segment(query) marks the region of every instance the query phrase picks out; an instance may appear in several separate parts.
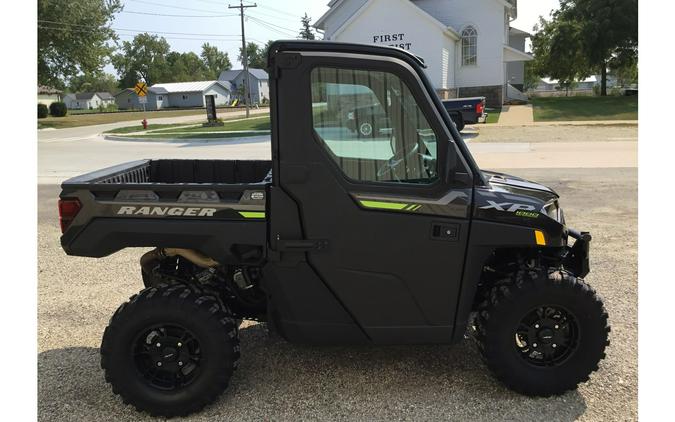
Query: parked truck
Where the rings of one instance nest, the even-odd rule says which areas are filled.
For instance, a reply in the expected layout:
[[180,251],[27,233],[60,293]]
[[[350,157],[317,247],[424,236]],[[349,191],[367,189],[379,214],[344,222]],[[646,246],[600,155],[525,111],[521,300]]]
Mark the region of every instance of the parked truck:
[[[491,372],[509,388],[526,395],[547,396],[573,389],[597,369],[608,342],[608,317],[600,298],[583,279],[589,272],[590,234],[567,227],[558,195],[548,187],[512,176],[479,169],[416,57],[397,48],[331,42],[281,41],[272,44],[268,56],[271,104],[271,160],[139,160],[64,181],[59,202],[63,249],[70,255],[101,258],[128,247],[152,248],[140,258],[139,278],[145,287],[116,310],[102,336],[101,364],[114,393],[139,410],[162,416],[187,415],[214,401],[227,386],[240,358],[239,323],[242,319],[265,322],[269,330],[292,342],[315,344],[450,344],[462,341],[467,333],[474,339]],[[354,99],[333,95],[326,106],[326,85],[336,92],[370,91],[386,108],[391,131],[384,138],[354,139],[342,116],[354,107]]]
[[468,97],[466,98],[460,98],[444,100],[442,101],[446,110],[460,132],[463,130],[466,124],[487,123],[488,114],[486,111],[486,97]]

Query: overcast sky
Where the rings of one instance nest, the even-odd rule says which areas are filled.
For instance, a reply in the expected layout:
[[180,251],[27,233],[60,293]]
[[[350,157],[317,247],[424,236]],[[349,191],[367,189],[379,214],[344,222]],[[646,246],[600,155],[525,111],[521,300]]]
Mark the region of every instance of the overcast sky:
[[[122,40],[131,40],[133,36],[141,32],[156,33],[166,38],[174,51],[185,52],[192,51],[199,54],[203,43],[208,42],[229,53],[230,58],[236,68],[241,66],[236,60],[241,42],[240,36],[241,28],[237,9],[228,9],[228,5],[239,5],[237,0],[224,1],[210,0],[123,0],[124,12],[117,14],[113,25]],[[250,16],[246,22],[247,41],[264,44],[271,39],[285,39],[297,37],[300,27],[300,17],[306,13],[315,21],[326,11],[329,0],[256,0],[257,7],[246,9],[246,14]],[[519,0],[519,18],[511,24],[522,30],[530,31],[541,15],[548,16],[551,10],[558,7],[558,0]],[[108,64],[106,71],[116,73],[113,67]],[[244,4],[253,4],[253,1],[245,1]]]

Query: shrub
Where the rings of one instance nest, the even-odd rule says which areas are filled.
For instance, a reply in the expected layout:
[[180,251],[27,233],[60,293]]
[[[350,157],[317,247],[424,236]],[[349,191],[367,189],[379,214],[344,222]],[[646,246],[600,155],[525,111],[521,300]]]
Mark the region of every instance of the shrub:
[[46,118],[47,117],[49,113],[48,108],[45,104],[39,103],[38,104],[38,119]]
[[49,108],[50,114],[54,117],[63,117],[67,115],[67,111],[68,111],[66,104],[62,102],[54,102],[50,104]]

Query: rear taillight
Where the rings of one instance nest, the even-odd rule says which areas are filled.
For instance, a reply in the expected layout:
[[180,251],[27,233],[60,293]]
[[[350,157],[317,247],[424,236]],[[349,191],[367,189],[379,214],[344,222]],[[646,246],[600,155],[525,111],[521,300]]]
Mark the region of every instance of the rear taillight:
[[75,199],[59,199],[58,203],[59,215],[59,220],[61,228],[62,233],[64,233],[75,218],[79,212],[81,208],[81,204],[79,200]]
[[483,102],[479,102],[476,106],[476,113],[479,114],[483,114],[484,110],[484,104]]

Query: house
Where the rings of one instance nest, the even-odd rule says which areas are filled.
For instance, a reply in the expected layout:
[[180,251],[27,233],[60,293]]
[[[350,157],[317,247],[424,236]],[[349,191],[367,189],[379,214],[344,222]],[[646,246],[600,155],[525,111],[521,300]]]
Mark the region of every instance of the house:
[[68,109],[80,109],[85,110],[92,109],[96,109],[100,107],[105,107],[115,103],[114,98],[109,92],[91,92],[87,93],[77,93],[65,94],[64,101]]
[[[261,69],[253,68],[248,68],[249,72],[250,96],[252,104],[259,104],[269,101],[269,78],[267,72]],[[232,86],[234,97],[243,100],[243,89],[246,79],[246,73],[241,69],[237,70],[227,70],[220,73],[219,81],[228,81]]]
[[424,59],[428,67],[425,71],[442,98],[486,96],[489,106],[499,106],[508,100],[507,91],[522,95],[516,86],[523,86],[524,62],[532,60],[532,56],[524,52],[527,33],[510,27],[510,22],[517,18],[517,0],[331,0],[328,5],[330,9],[313,25],[323,32],[326,40],[393,46],[408,50]]
[[[539,92],[556,91],[565,90],[559,84],[559,80],[555,79],[547,78],[541,78],[539,82],[535,88],[535,91]],[[578,81],[572,86],[570,91],[592,91],[594,85],[599,84],[599,78],[595,76],[591,76],[582,80]]]
[[39,85],[38,88],[38,103],[44,104],[48,107],[52,102],[58,102],[62,101],[62,91],[56,89],[48,86],[43,86]]
[[[153,85],[148,89],[147,100],[145,107],[146,110],[157,110],[169,108],[184,108],[205,107],[205,95],[214,95],[216,106],[222,106],[227,105],[230,101],[233,89],[230,83],[225,81],[199,81],[197,82],[185,82],[158,84]],[[115,101],[119,109],[123,110],[132,109],[143,109],[144,105],[140,101],[133,89],[126,89],[115,96]]]

